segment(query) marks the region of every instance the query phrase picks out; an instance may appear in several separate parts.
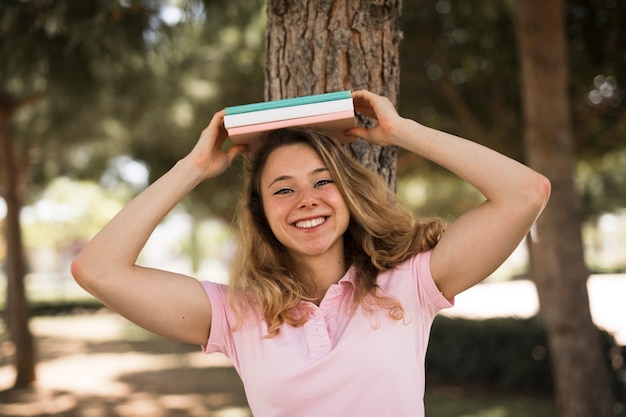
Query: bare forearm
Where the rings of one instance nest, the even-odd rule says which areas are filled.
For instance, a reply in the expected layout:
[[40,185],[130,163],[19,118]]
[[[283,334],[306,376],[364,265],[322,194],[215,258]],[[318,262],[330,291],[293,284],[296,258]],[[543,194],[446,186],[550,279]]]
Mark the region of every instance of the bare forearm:
[[398,146],[424,157],[449,170],[475,187],[489,200],[496,201],[501,198],[515,198],[517,189],[520,197],[528,198],[526,187],[532,187],[542,180],[540,175],[524,165],[512,159],[479,144],[462,138],[421,125],[411,120],[403,119],[394,133],[395,141]]

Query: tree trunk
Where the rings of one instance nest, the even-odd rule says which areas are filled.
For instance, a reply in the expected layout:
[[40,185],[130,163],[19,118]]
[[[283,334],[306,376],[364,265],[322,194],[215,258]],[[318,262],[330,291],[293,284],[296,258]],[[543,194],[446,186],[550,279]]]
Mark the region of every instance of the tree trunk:
[[[268,0],[267,5],[265,100],[272,100],[333,91],[367,89],[386,96],[397,105],[399,82],[399,44],[402,37],[400,26],[401,0]],[[391,188],[395,190],[397,149],[393,147],[378,147],[359,140],[349,146],[351,151],[360,162],[381,175]]]
[[7,249],[6,272],[7,284],[6,320],[11,339],[16,347],[15,361],[16,371],[16,379],[13,388],[23,388],[31,386],[36,379],[35,368],[35,343],[29,328],[29,308],[26,298],[24,281],[25,271],[24,252],[19,218],[22,202],[19,184],[20,174],[23,170],[18,158],[10,128],[11,120],[17,106],[3,104],[0,108],[0,161],[2,165],[2,194],[8,207],[5,222]]
[[516,27],[519,47],[525,124],[524,138],[529,164],[551,180],[553,193],[549,204],[540,218],[532,235],[531,250],[534,277],[538,291],[542,316],[546,326],[556,391],[556,397],[560,417],[595,417],[612,416],[613,397],[599,331],[592,322],[586,284],[589,275],[584,262],[581,232],[581,204],[574,185],[574,162],[572,128],[568,94],[567,50],[565,37],[564,6],[562,0],[516,0]]

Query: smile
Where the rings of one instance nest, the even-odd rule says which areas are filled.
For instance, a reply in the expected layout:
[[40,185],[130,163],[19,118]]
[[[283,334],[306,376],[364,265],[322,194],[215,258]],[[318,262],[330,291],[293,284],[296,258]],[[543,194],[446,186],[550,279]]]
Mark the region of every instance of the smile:
[[298,228],[302,228],[306,229],[315,227],[325,222],[326,217],[320,217],[314,219],[299,221],[294,223],[294,225]]

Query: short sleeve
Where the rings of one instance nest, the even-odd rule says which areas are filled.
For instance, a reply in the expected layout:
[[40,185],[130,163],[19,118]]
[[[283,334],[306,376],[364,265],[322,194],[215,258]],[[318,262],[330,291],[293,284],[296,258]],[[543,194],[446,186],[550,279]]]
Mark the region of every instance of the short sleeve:
[[201,282],[210,301],[212,313],[210,333],[206,345],[202,345],[203,352],[208,354],[216,352],[226,353],[225,350],[230,330],[228,322],[226,294],[228,288],[224,285],[208,281]]
[[450,300],[446,299],[436,285],[432,276],[430,266],[431,251],[419,253],[415,258],[415,266],[417,274],[418,286],[420,292],[420,296],[423,297],[423,301],[425,301],[432,305],[438,311],[445,308],[451,308],[454,304],[454,298]]

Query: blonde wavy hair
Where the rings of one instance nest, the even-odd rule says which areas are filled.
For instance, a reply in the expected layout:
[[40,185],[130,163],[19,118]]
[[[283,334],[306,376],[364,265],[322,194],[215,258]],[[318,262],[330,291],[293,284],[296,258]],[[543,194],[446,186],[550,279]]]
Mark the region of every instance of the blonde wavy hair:
[[244,160],[244,189],[237,208],[235,225],[238,241],[231,272],[230,295],[231,304],[241,322],[249,309],[253,308],[262,315],[268,326],[268,336],[276,336],[282,323],[301,327],[308,318],[307,314],[297,307],[302,300],[316,302],[312,297],[314,286],[308,271],[291,257],[285,247],[274,236],[264,213],[260,183],[262,173],[269,155],[279,147],[295,144],[306,144],[315,150],[329,170],[351,213],[349,225],[344,235],[344,253],[346,264],[355,267],[355,286],[353,306],[361,305],[367,313],[372,313],[376,306],[388,310],[391,317],[402,320],[405,311],[397,299],[381,293],[376,281],[379,272],[393,268],[417,253],[432,249],[437,243],[446,226],[437,217],[417,222],[408,209],[378,176],[354,159],[346,149],[324,134],[310,129],[280,129],[269,132],[262,137],[258,148]]

